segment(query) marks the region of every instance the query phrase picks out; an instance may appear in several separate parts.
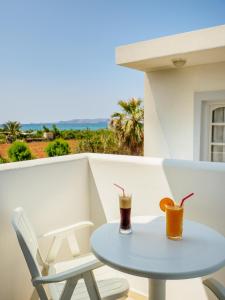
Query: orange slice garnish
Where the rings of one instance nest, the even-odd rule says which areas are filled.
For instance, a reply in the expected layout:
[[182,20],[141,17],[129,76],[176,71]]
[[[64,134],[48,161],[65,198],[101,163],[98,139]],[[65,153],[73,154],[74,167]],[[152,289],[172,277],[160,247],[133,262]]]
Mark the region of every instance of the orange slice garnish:
[[165,212],[166,206],[173,206],[175,205],[174,201],[170,198],[167,197],[162,199],[161,200],[159,204],[160,208],[163,212]]

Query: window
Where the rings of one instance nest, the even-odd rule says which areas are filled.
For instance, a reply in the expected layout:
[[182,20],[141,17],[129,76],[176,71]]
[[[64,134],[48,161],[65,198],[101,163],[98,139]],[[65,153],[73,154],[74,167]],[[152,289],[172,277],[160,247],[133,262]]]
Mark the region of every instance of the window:
[[221,90],[217,91],[196,92],[194,95],[194,123],[193,146],[193,156],[194,160],[199,160],[217,162],[225,162],[225,90]]
[[211,119],[210,126],[210,131],[209,138],[210,136],[209,145],[209,160],[215,162],[225,162],[225,105],[210,105],[210,121]]

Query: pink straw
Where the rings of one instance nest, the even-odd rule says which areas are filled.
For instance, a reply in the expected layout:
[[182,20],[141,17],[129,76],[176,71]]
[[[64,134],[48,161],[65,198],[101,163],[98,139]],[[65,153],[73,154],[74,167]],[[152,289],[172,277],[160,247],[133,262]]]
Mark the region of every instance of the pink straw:
[[114,183],[114,185],[118,188],[122,190],[123,194],[124,197],[125,195],[125,193],[124,188],[119,185]]
[[180,207],[182,207],[185,200],[189,198],[195,194],[193,193],[191,193],[189,194],[183,198],[181,200]]

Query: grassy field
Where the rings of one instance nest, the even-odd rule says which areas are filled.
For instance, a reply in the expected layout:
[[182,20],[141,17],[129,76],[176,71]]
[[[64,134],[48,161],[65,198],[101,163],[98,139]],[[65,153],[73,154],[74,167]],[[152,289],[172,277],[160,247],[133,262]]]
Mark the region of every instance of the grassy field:
[[[34,142],[28,143],[28,145],[32,153],[35,157],[36,158],[42,158],[47,157],[47,156],[44,150],[47,146],[49,142],[45,141],[47,142]],[[8,153],[7,155],[8,148],[12,145],[10,144],[0,144],[0,156],[4,157],[4,158],[8,159]],[[76,141],[74,140],[70,140],[66,141],[69,143],[71,153],[75,153]]]

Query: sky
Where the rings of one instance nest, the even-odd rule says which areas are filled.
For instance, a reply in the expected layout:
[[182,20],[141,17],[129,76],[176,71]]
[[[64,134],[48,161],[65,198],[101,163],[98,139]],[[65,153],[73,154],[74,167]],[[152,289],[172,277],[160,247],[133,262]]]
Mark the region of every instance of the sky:
[[225,24],[225,0],[12,0],[0,0],[0,124],[10,120],[16,120],[22,123],[37,122],[53,122],[78,118],[108,118],[114,111],[118,111],[118,100],[126,100],[132,97],[143,98],[143,73],[115,65],[115,50],[117,46],[164,36],[218,25]]

